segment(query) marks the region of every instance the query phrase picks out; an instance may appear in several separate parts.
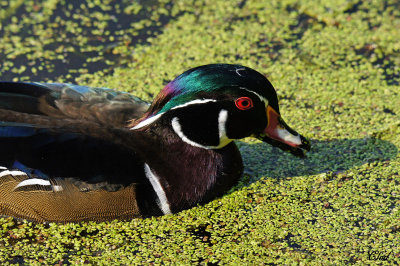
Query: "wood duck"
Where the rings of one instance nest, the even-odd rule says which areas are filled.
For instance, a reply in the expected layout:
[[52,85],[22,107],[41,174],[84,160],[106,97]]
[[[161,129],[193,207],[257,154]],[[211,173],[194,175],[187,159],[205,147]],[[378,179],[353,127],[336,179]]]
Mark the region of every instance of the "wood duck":
[[75,222],[89,220],[100,221],[155,216],[173,213],[204,203],[222,195],[237,183],[243,172],[242,158],[233,140],[252,136],[300,157],[310,148],[309,142],[285,123],[280,116],[277,95],[272,85],[263,75],[252,69],[240,65],[222,64],[213,64],[190,69],[173,80],[160,92],[151,105],[129,94],[104,88],[92,88],[67,84],[57,84],[0,82],[0,215],[25,219],[38,222]]

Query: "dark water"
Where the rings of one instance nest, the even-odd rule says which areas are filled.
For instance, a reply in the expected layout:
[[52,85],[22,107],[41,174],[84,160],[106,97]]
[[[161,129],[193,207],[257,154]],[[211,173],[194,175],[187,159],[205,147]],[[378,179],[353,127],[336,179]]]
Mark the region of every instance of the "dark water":
[[[41,81],[62,79],[66,82],[74,82],[75,78],[87,73],[94,73],[101,70],[107,74],[112,72],[115,67],[127,64],[133,60],[132,55],[135,45],[147,42],[148,37],[153,37],[162,32],[163,27],[173,18],[171,14],[172,4],[161,5],[156,1],[138,1],[135,6],[133,1],[116,0],[104,6],[93,6],[83,1],[60,1],[51,14],[45,15],[45,2],[32,5],[24,3],[13,11],[13,15],[7,14],[0,27],[0,41],[12,44],[9,40],[19,36],[22,44],[14,49],[32,48],[31,50],[12,56],[13,49],[0,49],[0,80],[22,80]],[[33,44],[28,40],[35,40],[43,38],[43,30],[51,32],[49,38],[42,46],[40,42]],[[142,7],[139,12],[129,11],[138,4]],[[4,2],[1,7],[4,11],[10,8],[10,1],[7,6]],[[45,52],[43,56],[36,58],[38,53],[36,50]],[[157,15],[160,8],[167,11],[162,14]],[[140,28],[135,30],[135,25],[145,24]],[[21,22],[23,18],[28,18],[28,23]],[[42,22],[37,18],[42,16],[46,19]],[[10,31],[10,24],[14,29]]]

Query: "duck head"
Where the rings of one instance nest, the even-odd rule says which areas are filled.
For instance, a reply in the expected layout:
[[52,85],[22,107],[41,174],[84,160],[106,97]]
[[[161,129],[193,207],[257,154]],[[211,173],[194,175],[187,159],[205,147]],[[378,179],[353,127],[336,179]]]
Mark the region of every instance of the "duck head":
[[280,114],[276,91],[266,77],[254,70],[240,65],[222,64],[213,64],[198,67],[187,71],[180,75],[172,81],[160,92],[147,112],[142,118],[132,124],[132,130],[144,130],[156,122],[172,128],[176,135],[185,142],[193,146],[208,149],[218,149],[222,148],[234,140],[252,136],[299,157],[304,157],[305,151],[311,150],[309,141],[291,128],[285,123]]

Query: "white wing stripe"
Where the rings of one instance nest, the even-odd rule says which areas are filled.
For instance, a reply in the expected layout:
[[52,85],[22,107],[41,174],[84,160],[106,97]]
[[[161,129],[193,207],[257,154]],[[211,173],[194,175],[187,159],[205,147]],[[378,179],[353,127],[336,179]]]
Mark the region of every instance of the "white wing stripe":
[[21,171],[16,170],[14,171],[4,170],[6,171],[1,172],[0,174],[0,178],[7,175],[18,176],[25,175],[26,177],[26,173]]
[[28,179],[21,182],[15,187],[15,189],[19,187],[34,185],[40,185],[47,186],[51,186],[51,185],[50,181],[41,179],[33,178],[32,179]]

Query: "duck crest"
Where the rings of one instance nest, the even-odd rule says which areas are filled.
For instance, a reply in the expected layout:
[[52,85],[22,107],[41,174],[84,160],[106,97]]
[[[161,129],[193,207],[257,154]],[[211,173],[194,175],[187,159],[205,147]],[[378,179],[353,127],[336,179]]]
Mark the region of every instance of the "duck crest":
[[[252,87],[253,92],[259,95],[268,92],[268,94],[277,95],[271,84],[257,72],[254,70],[240,65],[224,64],[211,64],[209,65],[197,67],[189,70],[180,75],[166,85],[156,97],[143,118],[135,121],[130,126],[134,126],[145,119],[164,112],[187,102],[195,97],[205,99],[206,95],[215,94],[226,92],[233,87],[242,88]],[[279,107],[277,101],[272,101],[271,104],[279,113]],[[263,86],[263,90],[257,91],[266,81],[269,86]]]

